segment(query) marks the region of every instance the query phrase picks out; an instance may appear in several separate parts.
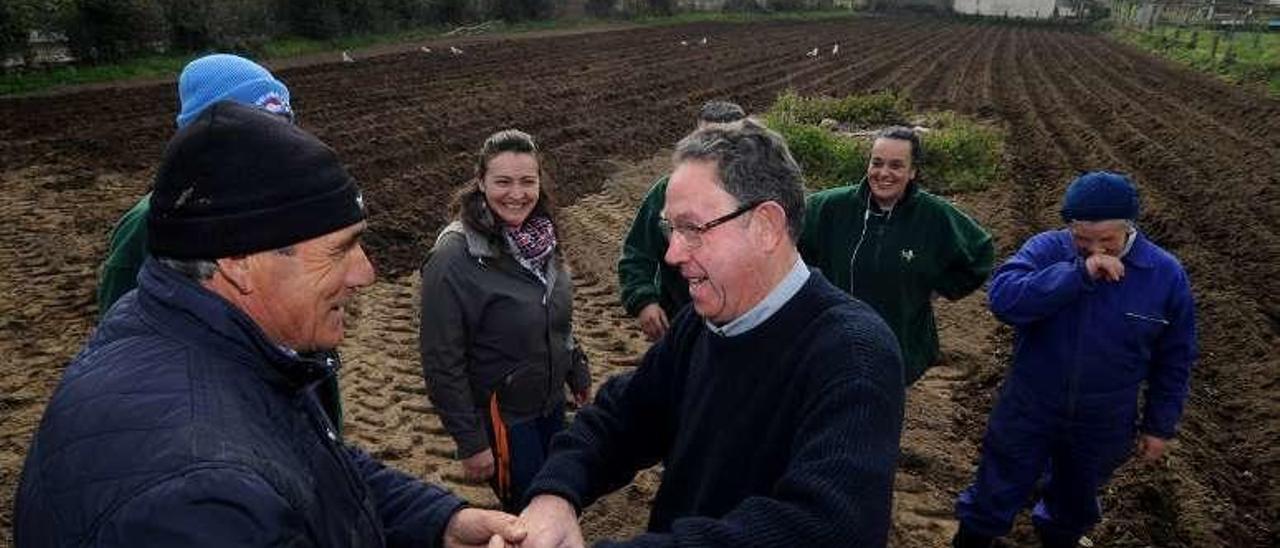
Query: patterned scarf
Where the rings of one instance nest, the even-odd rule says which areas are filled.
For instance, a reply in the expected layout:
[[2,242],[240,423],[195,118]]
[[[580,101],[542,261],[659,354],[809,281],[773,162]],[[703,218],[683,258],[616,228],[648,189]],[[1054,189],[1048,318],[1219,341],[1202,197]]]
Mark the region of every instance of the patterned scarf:
[[548,261],[557,245],[557,241],[553,224],[550,219],[544,216],[531,216],[519,227],[504,226],[502,230],[507,243],[520,263],[536,275],[542,278]]

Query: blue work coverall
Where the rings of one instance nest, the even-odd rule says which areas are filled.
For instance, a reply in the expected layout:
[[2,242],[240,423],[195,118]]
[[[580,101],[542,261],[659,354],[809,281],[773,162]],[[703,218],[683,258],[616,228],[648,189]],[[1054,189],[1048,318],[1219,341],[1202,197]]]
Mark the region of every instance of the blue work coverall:
[[[989,420],[975,483],[959,495],[956,515],[969,531],[994,538],[1006,534],[1046,469],[1049,476],[1032,518],[1042,537],[1071,544],[1100,520],[1097,492],[1133,451],[1137,431],[1165,439],[1173,438],[1187,394],[1190,369],[1197,356],[1193,301],[1185,271],[1173,256],[1137,233],[1130,251],[1123,256],[1124,277],[1117,282],[1091,279],[1067,229],[1036,234],[993,275],[989,290],[990,308],[998,318],[1016,328],[1013,363]],[[1139,418],[1138,395],[1145,382],[1145,405]]]

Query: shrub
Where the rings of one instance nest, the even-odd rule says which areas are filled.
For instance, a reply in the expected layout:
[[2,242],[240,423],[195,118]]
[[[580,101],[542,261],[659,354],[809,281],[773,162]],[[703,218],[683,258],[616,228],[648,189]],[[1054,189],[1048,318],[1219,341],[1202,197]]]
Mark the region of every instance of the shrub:
[[428,0],[384,0],[384,8],[397,30],[432,22],[434,3]]
[[652,15],[663,16],[669,16],[676,13],[676,4],[675,0],[648,0],[649,10]]
[[867,95],[850,95],[843,98],[807,98],[799,96],[794,90],[788,90],[781,95],[770,111],[776,113],[787,120],[804,124],[818,124],[824,119],[832,119],[854,127],[867,128],[906,123],[907,115],[911,108],[908,100],[890,92],[883,92]]
[[342,34],[343,29],[341,17],[336,0],[281,0],[289,27],[292,32],[303,37],[322,40],[334,38]]
[[269,4],[259,0],[163,0],[163,8],[170,31],[170,44],[181,51],[195,51],[209,49],[236,50],[249,50],[264,42],[275,32],[274,18]]
[[18,2],[6,3],[0,3],[0,61],[13,54],[26,55],[28,31],[31,26],[27,17],[24,3]]
[[803,170],[807,187],[812,191],[850,184],[859,180],[865,171],[870,145],[867,140],[843,136],[813,125],[789,122],[777,118],[767,117],[767,124],[784,137],[793,156]]
[[78,58],[92,62],[115,61],[143,53],[165,48],[168,33],[163,11],[156,0],[76,0],[69,5],[69,13],[65,14],[68,42],[71,49]]
[[493,7],[493,17],[509,22],[515,22],[529,20],[547,19],[552,15],[553,7],[551,0],[495,0]]
[[998,176],[1003,152],[1003,136],[996,128],[963,118],[951,112],[933,113],[926,117],[924,123],[930,130],[923,134],[922,140],[926,154],[924,178],[931,191],[944,194],[950,193],[976,191],[987,188]]
[[[838,99],[808,99],[789,91],[781,95],[765,116],[767,124],[785,138],[794,157],[803,169],[809,190],[814,191],[858,182],[866,172],[873,131],[885,126],[905,123],[910,116],[906,101],[891,94],[854,95]],[[1003,150],[1003,135],[998,129],[959,116],[950,112],[938,112],[921,117],[919,122],[926,127],[922,134],[925,157],[922,173],[924,183],[930,191],[944,194],[982,190],[998,177]],[[823,119],[835,120],[842,126],[864,129],[854,134],[818,126]]]
[[733,13],[756,13],[767,12],[766,8],[755,0],[726,0],[722,6],[721,11]]
[[[431,5],[431,20],[435,22],[444,23],[457,23],[474,20],[478,17],[473,8],[474,4],[467,0],[436,0]],[[588,12],[590,12],[590,2],[595,0],[588,0]]]

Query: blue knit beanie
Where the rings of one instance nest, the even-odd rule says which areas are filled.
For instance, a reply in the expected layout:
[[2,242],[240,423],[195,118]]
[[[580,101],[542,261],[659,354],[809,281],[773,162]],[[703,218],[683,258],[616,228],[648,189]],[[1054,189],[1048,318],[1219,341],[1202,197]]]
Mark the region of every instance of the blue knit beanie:
[[221,100],[231,100],[293,119],[289,89],[263,67],[245,58],[229,54],[212,54],[194,60],[185,67],[179,77],[178,88],[181,107],[176,120],[179,130],[191,122],[207,107]]
[[1071,183],[1067,188],[1061,213],[1063,220],[1068,223],[1074,221],[1136,220],[1139,212],[1139,203],[1137,191],[1127,176],[1109,171],[1094,171],[1082,174]]

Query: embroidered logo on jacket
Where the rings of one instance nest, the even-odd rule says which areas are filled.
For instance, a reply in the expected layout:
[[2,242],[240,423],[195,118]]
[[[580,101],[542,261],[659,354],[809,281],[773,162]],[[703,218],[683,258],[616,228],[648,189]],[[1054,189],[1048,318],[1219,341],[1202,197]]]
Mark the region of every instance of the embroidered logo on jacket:
[[910,249],[906,249],[901,251],[901,256],[905,261],[909,262],[913,260],[915,256],[914,251]]

